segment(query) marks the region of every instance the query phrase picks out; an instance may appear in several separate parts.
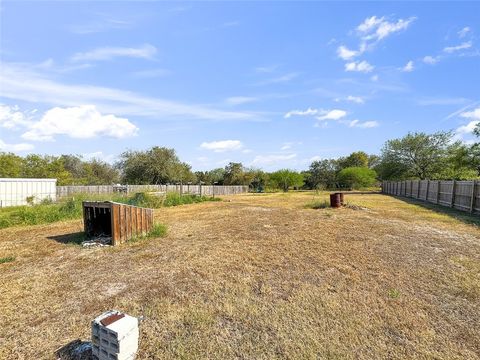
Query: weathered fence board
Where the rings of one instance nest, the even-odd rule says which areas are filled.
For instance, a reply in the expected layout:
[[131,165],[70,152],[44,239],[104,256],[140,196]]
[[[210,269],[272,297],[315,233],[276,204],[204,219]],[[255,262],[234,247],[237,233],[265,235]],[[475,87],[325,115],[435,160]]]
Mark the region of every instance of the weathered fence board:
[[108,194],[116,192],[120,189],[124,189],[128,194],[140,192],[176,192],[182,194],[190,194],[211,196],[232,195],[247,193],[248,191],[248,186],[238,185],[239,186],[231,185],[227,186],[219,185],[196,185],[185,184],[181,185],[126,185],[122,187],[111,185],[87,186],[57,186],[57,197],[59,198],[79,194]]
[[382,184],[382,192],[387,194],[412,198],[457,209],[462,211],[466,211],[472,213],[480,213],[480,190],[479,181],[474,180],[468,181],[458,181],[420,180],[406,180],[404,181],[384,181]]

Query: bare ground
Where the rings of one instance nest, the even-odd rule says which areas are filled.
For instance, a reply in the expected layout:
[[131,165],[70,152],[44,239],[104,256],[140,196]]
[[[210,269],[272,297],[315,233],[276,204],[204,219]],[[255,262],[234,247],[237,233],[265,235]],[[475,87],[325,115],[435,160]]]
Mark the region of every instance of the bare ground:
[[0,265],[0,359],[52,359],[54,350],[77,338],[89,339],[90,320],[107,309],[117,309],[146,319],[142,322],[139,359],[202,358],[220,359],[235,358],[248,359],[391,358],[479,359],[480,355],[480,232],[478,225],[384,195],[347,195],[347,201],[356,205],[351,208],[314,210],[303,208],[314,197],[312,193],[293,194],[247,195],[232,197],[223,202],[197,204],[157,210],[156,220],[168,225],[168,236],[112,248],[86,249],[65,242],[82,229],[81,221],[0,230],[0,256],[16,256],[16,261]]

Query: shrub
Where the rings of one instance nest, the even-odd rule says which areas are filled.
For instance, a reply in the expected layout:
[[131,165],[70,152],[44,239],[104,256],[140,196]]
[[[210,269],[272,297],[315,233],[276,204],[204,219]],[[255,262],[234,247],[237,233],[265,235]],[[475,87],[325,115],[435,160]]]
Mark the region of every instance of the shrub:
[[364,167],[351,167],[343,169],[339,172],[338,176],[338,180],[341,186],[350,188],[355,189],[363,188],[373,186],[376,182],[376,178],[377,174],[374,170]]
[[314,200],[306,205],[307,208],[315,209],[319,209],[330,208],[330,203],[326,200],[321,201],[319,200]]
[[0,258],[0,264],[12,262],[15,260],[15,257],[11,256],[7,257]]

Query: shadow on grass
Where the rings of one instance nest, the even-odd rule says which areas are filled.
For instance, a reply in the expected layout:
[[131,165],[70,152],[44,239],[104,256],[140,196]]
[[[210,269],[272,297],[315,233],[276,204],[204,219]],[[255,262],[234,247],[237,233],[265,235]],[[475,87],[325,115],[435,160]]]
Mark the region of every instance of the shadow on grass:
[[471,214],[468,212],[462,211],[457,209],[435,204],[415,199],[405,197],[389,195],[410,204],[420,206],[426,209],[431,210],[437,213],[447,215],[458,220],[463,222],[467,224],[472,224],[480,227],[480,216],[477,214]]
[[80,245],[85,239],[86,241],[86,236],[84,232],[82,231],[83,232],[78,232],[60,235],[52,236],[47,237],[52,240],[54,240],[60,243],[65,244]]

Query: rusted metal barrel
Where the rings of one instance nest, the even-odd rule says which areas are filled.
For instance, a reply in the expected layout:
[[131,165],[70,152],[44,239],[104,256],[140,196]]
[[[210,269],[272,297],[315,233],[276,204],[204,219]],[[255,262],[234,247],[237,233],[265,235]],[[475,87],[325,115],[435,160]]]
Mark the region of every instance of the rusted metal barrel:
[[330,194],[330,206],[333,208],[337,208],[341,207],[342,203],[342,199],[341,199],[343,194],[339,193],[332,193],[334,194]]

